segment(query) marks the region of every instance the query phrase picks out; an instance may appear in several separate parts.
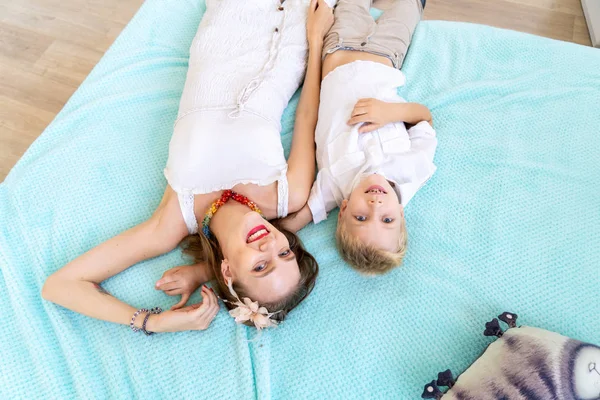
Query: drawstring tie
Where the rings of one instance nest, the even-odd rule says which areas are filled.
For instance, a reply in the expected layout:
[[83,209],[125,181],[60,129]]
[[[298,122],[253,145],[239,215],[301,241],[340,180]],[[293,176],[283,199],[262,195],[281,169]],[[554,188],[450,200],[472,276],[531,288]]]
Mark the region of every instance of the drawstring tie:
[[230,118],[239,118],[244,110],[247,102],[254,91],[260,87],[261,83],[260,79],[260,75],[251,80],[244,88],[238,97],[236,103],[236,107],[229,115]]
[[269,50],[269,56],[267,61],[258,75],[252,79],[250,81],[242,90],[236,101],[236,108],[228,114],[229,117],[234,119],[240,117],[253,93],[261,86],[266,76],[271,72],[275,65],[275,61],[279,52],[279,48],[281,44],[281,33],[284,28],[287,11],[282,9],[283,13],[282,21],[280,27],[275,29],[272,38],[271,46]]

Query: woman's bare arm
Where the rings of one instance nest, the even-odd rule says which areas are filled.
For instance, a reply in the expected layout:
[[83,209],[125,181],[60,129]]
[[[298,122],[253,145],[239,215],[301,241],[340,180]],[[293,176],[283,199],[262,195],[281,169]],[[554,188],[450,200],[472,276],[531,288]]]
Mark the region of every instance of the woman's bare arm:
[[289,211],[295,212],[301,209],[306,202],[315,176],[315,145],[314,138],[318,115],[321,77],[321,56],[324,36],[333,23],[333,16],[332,9],[322,0],[313,0],[309,13],[307,25],[307,35],[309,46],[309,52],[307,70],[302,91],[296,113],[296,117],[290,155],[288,161],[288,171],[287,176],[290,188]]
[[144,260],[158,256],[174,249],[188,233],[180,211],[176,194],[168,187],[159,206],[150,219],[108,240],[72,261],[49,277],[46,281],[42,290],[42,295],[45,299],[87,316],[120,324],[128,324],[136,308],[122,302],[109,294],[100,286],[101,282]]
[[313,219],[311,211],[307,203],[299,211],[295,212],[280,220],[282,227],[291,232],[296,233],[310,223]]

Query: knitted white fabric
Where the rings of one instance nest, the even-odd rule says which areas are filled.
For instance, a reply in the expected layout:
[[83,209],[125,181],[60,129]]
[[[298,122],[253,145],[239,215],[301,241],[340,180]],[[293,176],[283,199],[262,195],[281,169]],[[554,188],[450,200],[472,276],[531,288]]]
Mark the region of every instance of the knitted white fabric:
[[[228,189],[240,183],[267,185],[279,180],[281,188],[279,195],[287,195],[286,171],[287,165],[280,136],[282,114],[291,97],[298,88],[304,76],[307,52],[306,27],[308,0],[289,0],[282,4],[279,0],[207,1],[207,9],[191,46],[188,72],[172,139],[165,174],[171,186],[178,192],[199,194]],[[279,198],[278,210],[283,211],[287,208],[287,196]]]

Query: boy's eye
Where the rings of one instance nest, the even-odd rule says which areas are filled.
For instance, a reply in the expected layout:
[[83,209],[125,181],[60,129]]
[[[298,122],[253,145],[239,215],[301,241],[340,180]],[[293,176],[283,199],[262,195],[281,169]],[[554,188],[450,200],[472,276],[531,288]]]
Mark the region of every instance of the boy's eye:
[[288,249],[287,250],[280,253],[279,256],[279,257],[284,258],[288,256],[291,252],[291,251],[292,250]]
[[253,271],[255,272],[259,272],[263,271],[266,267],[267,265],[265,262],[254,267]]
[[392,218],[386,217],[385,219],[384,217],[382,221],[387,224],[392,223],[394,220]]
[[366,217],[362,216],[355,216],[355,219],[362,222],[366,221]]

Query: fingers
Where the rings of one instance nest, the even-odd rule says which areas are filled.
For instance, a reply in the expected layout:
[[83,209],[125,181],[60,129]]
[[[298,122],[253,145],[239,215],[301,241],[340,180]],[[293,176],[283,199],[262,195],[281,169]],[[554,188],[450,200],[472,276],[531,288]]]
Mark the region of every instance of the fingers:
[[205,327],[200,329],[206,329],[210,324],[217,314],[219,310],[219,306],[218,301],[214,293],[209,289],[204,287],[206,293],[207,293],[205,302],[206,300],[207,307],[203,313],[203,315],[201,318],[201,326]]
[[[206,286],[202,286],[201,292],[202,300],[201,306],[198,309],[198,313],[200,314],[205,312],[210,307],[213,300],[214,295]],[[216,302],[216,297],[215,300]]]
[[348,121],[348,125],[354,125],[363,122],[371,122],[371,116],[368,114],[363,114],[355,117],[353,117]]
[[[205,288],[204,286],[201,293],[203,300],[203,301],[199,303],[193,304],[183,307],[180,306],[181,301],[172,308],[173,311],[184,312],[192,311],[197,310],[202,307],[204,307],[203,310],[207,309],[209,306],[210,302],[206,300],[205,299]],[[191,292],[190,294],[185,294],[187,295],[186,302],[188,301],[191,296]],[[173,308],[177,306],[181,307],[182,308],[175,309]],[[184,295],[182,295],[182,301],[185,299]],[[203,311],[200,311],[197,313],[202,314]]]
[[[373,101],[374,99],[369,98],[365,98],[357,101],[355,105],[351,114],[351,117],[356,117],[362,115],[369,114],[372,110],[373,105]],[[351,125],[358,122],[354,122],[352,123],[348,123]],[[358,121],[361,122],[366,122],[364,121]]]
[[207,328],[218,313],[219,309],[218,301],[215,295],[210,288],[209,290],[206,286],[202,286],[202,295],[203,301],[201,305],[194,311],[198,319],[197,324],[198,329],[203,330]]
[[213,307],[216,305],[218,308],[218,300],[213,290],[205,286],[203,286],[203,290],[206,292],[208,300],[209,300],[209,307]]
[[359,128],[358,132],[361,133],[367,133],[372,132],[380,128],[381,128],[381,124],[373,123],[366,123]]
[[189,312],[194,310],[198,308],[201,304],[200,303],[198,304],[194,304],[177,309],[171,311],[180,312]]
[[203,330],[208,329],[208,328],[213,320],[217,313],[218,312],[212,312],[211,310],[211,312],[204,315],[200,320],[198,324],[198,328],[199,330]]
[[172,282],[177,279],[176,275],[169,270],[165,272],[161,278],[156,282],[155,287],[157,289],[162,290],[161,286],[167,283]]
[[366,106],[372,103],[376,99],[368,98],[361,98],[363,99],[359,99],[356,104],[355,107],[358,106]]
[[207,327],[208,327],[214,318],[215,318],[219,311],[219,307],[217,303],[215,306],[211,308],[211,309],[206,315],[206,323]]
[[166,282],[165,278],[162,278],[158,280],[155,284],[155,288],[156,290],[160,290],[160,286],[165,283],[166,283]]
[[179,295],[184,293],[184,289],[182,288],[176,288],[178,289],[166,290],[165,289],[164,293],[170,296],[174,296]]
[[319,4],[318,0],[311,0],[311,2],[309,8],[310,11],[313,12],[316,10],[318,4]]
[[368,111],[367,107],[359,107],[357,104],[353,110],[351,116],[352,117],[354,117],[360,115],[367,114],[368,112]]
[[157,282],[157,288],[160,290],[167,292],[172,290],[181,289],[182,287],[182,282],[178,280],[172,280],[170,281],[165,283],[161,283],[160,286]]
[[190,297],[190,294],[186,293],[183,293],[180,301],[176,304],[171,307],[171,310],[175,310],[180,308],[184,306],[186,304]]

